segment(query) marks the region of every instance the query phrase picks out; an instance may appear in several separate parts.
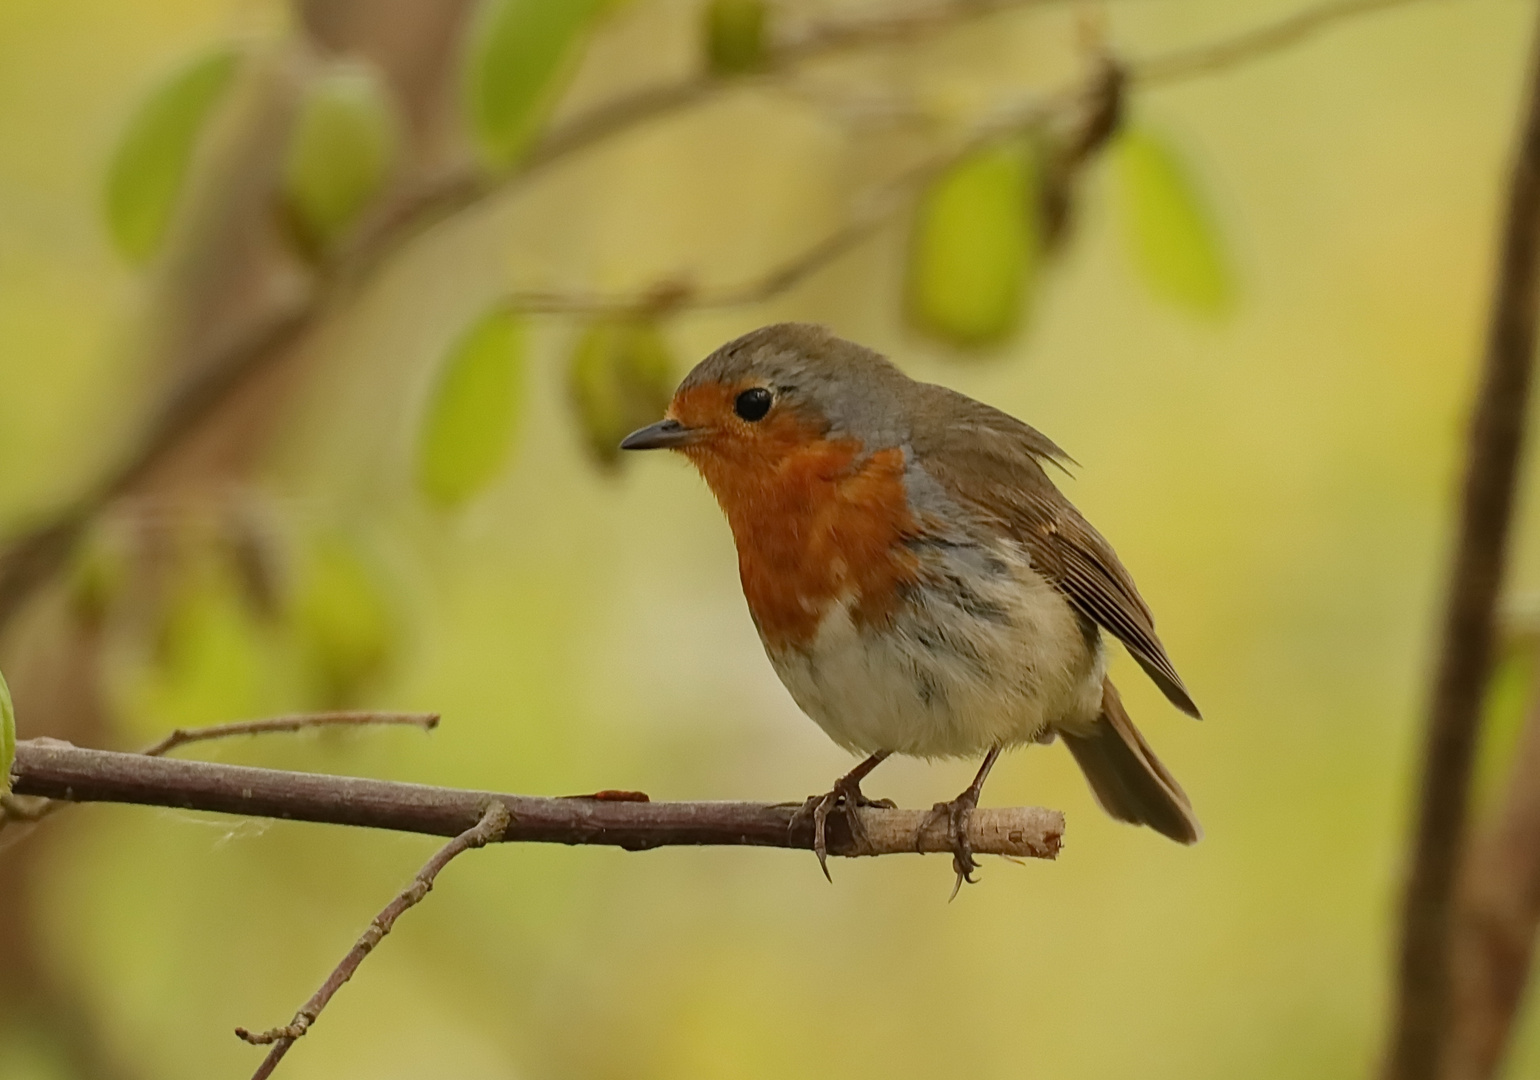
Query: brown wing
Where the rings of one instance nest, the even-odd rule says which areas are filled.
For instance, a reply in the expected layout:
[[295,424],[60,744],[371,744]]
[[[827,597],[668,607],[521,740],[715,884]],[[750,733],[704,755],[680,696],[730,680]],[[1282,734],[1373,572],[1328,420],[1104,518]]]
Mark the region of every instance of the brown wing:
[[1153,616],[1112,548],[1055,487],[1042,468],[1041,461],[1066,462],[1067,456],[1046,437],[1004,413],[941,387],[926,387],[930,415],[949,418],[924,433],[912,432],[912,443],[927,472],[955,499],[1003,527],[1026,547],[1036,569],[1058,588],[1077,610],[1117,637],[1173,704],[1195,718],[1201,715],[1155,633]]

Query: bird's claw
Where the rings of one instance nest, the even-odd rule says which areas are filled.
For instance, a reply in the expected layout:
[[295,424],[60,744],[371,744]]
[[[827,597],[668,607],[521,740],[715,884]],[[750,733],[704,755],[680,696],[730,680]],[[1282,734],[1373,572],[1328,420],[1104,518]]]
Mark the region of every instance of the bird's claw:
[[942,819],[946,820],[948,837],[953,854],[953,866],[956,877],[949,901],[955,898],[964,883],[975,884],[974,874],[980,867],[974,858],[968,833],[968,821],[978,802],[979,793],[970,787],[953,800],[935,804],[922,823],[916,835],[916,849],[920,848],[920,838],[931,825]]
[[792,818],[793,826],[811,814],[814,827],[814,851],[825,878],[833,883],[827,864],[827,819],[836,808],[844,813],[855,848],[860,849],[869,842],[869,836],[857,808],[867,807],[887,809],[897,808],[891,799],[869,799],[862,793],[859,782],[847,776],[837,780],[830,791],[820,796],[810,796]]

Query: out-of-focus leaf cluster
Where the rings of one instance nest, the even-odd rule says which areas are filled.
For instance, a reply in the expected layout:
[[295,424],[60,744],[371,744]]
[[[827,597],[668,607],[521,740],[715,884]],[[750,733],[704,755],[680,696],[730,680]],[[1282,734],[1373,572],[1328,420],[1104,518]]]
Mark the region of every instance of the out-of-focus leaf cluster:
[[340,528],[292,531],[258,526],[235,515],[142,522],[130,513],[92,536],[78,551],[67,585],[76,616],[112,644],[111,691],[129,722],[150,730],[207,723],[224,718],[310,708],[352,707],[361,702],[401,655],[402,622],[393,578],[365,538]]
[[[1103,105],[1068,134],[1037,121],[944,159],[913,195],[904,277],[903,313],[915,330],[962,353],[992,350],[1026,332],[1037,295],[1066,248],[1076,205],[1097,193],[1096,165],[1105,150],[1112,166],[1108,176],[1129,261],[1155,297],[1195,317],[1210,318],[1228,311],[1236,291],[1230,261],[1195,173],[1171,141],[1150,127],[1124,124],[1123,81],[1109,65]],[[322,265],[390,183],[399,137],[395,105],[371,69],[340,60],[317,68],[303,89],[273,200],[300,256]],[[464,52],[461,86],[466,125],[489,179],[517,167],[547,125],[591,35],[611,6],[606,0],[480,0]],[[416,467],[420,490],[436,506],[455,508],[487,488],[506,466],[516,441],[528,353],[518,313],[504,305],[466,329],[440,361],[421,421]],[[191,163],[239,68],[239,52],[226,47],[194,60],[146,99],[123,137],[108,179],[108,222],[120,249],[139,262],[151,257],[173,222]],[[567,363],[572,420],[596,464],[613,469],[620,437],[661,415],[678,368],[668,352],[662,316],[592,315]],[[699,9],[700,64],[708,79],[773,71],[773,8],[762,0],[703,0]]]

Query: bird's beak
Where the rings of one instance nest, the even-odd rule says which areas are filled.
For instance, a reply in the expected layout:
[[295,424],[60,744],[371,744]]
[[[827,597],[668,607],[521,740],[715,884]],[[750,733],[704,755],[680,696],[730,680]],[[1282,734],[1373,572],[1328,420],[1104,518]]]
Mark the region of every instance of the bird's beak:
[[672,418],[665,419],[631,433],[619,444],[621,450],[644,450],[664,448],[680,448],[691,444],[697,439],[700,433],[699,429],[689,427]]

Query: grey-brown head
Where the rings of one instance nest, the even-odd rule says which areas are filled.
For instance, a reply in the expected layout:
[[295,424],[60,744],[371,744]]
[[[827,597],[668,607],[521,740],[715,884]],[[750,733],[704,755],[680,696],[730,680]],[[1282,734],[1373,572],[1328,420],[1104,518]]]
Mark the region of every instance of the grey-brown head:
[[699,363],[682,381],[664,420],[632,434],[621,444],[623,449],[709,447],[735,454],[768,453],[807,439],[856,438],[868,449],[901,445],[908,437],[907,420],[919,385],[879,353],[841,338],[822,326],[785,322],[760,328],[725,344]]

